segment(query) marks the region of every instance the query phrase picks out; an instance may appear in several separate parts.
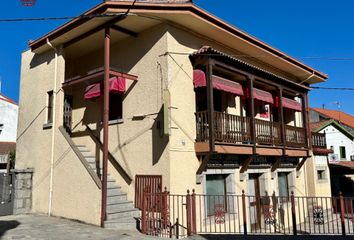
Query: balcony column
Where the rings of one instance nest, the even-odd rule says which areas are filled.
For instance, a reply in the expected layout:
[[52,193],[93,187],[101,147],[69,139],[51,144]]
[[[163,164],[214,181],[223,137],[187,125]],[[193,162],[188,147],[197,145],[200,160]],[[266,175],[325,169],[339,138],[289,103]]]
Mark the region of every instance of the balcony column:
[[286,149],[285,151],[286,145],[286,133],[284,119],[284,115],[282,99],[283,95],[283,90],[280,86],[278,89],[278,110],[279,118],[281,125],[281,136],[283,148],[283,157],[286,153]]
[[207,62],[206,67],[207,97],[207,106],[209,125],[209,152],[210,154],[214,152],[215,152],[215,125],[214,110],[214,106],[213,85],[213,81],[212,77],[213,73],[213,62],[209,59]]
[[251,114],[251,126],[250,131],[251,129],[251,134],[253,145],[253,155],[257,154],[256,153],[256,143],[257,145],[256,137],[256,133],[255,118],[255,114],[254,99],[253,90],[254,80],[254,76],[248,76],[248,84],[249,94],[250,100],[249,111]]
[[308,115],[309,117],[308,110],[309,112],[308,105],[308,97],[307,93],[301,95],[302,109],[302,114],[303,128],[305,129],[305,133],[306,145],[309,149],[313,149],[312,148],[311,134],[309,130],[309,122]]
[[103,102],[103,149],[102,170],[103,168],[102,175],[102,197],[101,202],[102,200],[101,207],[101,225],[103,228],[106,218],[107,194],[107,178],[108,156],[108,143],[109,137],[108,139],[109,130],[108,126],[109,116],[109,81],[110,73],[109,75],[110,65],[110,27],[105,29],[104,52],[104,67]]

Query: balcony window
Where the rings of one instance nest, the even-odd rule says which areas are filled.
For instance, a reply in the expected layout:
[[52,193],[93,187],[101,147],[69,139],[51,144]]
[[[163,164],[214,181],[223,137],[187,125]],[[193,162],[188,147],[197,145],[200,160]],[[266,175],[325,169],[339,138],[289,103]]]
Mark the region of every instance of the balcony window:
[[122,115],[123,102],[122,98],[123,99],[121,94],[116,94],[110,93],[109,100],[109,121],[112,122],[116,121],[121,120],[123,116]]

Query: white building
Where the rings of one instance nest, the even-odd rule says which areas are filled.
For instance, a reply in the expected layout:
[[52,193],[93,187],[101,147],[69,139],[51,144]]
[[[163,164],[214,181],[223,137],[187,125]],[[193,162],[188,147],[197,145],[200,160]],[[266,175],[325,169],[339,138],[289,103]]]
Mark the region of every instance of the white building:
[[17,131],[18,115],[18,106],[15,102],[4,95],[0,94],[0,171],[4,171],[7,167],[8,160],[8,156],[10,152],[15,150],[16,142]]

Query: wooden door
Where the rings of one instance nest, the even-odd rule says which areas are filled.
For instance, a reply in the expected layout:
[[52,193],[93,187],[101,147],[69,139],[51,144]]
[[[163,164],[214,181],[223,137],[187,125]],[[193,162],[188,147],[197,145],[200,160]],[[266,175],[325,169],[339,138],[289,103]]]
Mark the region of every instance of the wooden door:
[[260,185],[260,174],[250,174],[249,176],[248,189],[250,197],[250,211],[249,211],[251,223],[251,231],[253,231],[257,230],[261,228],[261,213],[262,215],[261,206]]

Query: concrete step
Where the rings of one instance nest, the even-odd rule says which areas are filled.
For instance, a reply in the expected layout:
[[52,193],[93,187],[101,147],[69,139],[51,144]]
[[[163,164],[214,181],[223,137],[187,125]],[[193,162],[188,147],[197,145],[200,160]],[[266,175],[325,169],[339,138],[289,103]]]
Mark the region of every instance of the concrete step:
[[89,151],[87,152],[82,152],[81,150],[82,155],[86,158],[87,161],[90,157],[90,159],[92,158],[96,159],[95,158],[94,154]]
[[136,230],[138,228],[136,219],[131,218],[134,219],[130,222],[121,222],[114,220],[105,221],[104,224],[104,228],[108,229],[119,230]]
[[132,202],[130,201],[120,201],[120,202],[112,204],[108,204],[107,207],[107,213],[114,213],[130,209],[134,209],[134,206]]
[[107,204],[114,204],[119,203],[123,201],[127,201],[127,194],[125,193],[123,193],[119,195],[109,196],[107,198]]
[[120,219],[124,218],[128,218],[130,217],[132,218],[141,216],[140,215],[140,211],[139,211],[135,209],[128,209],[128,210],[116,212],[117,213],[107,213],[107,220]]
[[82,152],[89,152],[89,149],[85,146],[78,146],[79,151]]
[[120,188],[114,187],[116,188],[107,188],[107,196],[115,196],[123,194],[125,194]]

